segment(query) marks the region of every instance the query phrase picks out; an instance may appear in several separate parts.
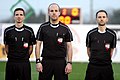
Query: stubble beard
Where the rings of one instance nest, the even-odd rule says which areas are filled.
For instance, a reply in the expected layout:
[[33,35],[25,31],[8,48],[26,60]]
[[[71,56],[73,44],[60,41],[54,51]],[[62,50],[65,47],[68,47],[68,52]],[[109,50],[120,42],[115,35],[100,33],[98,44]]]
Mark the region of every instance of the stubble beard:
[[99,26],[105,26],[105,22],[104,24],[100,24],[99,22]]

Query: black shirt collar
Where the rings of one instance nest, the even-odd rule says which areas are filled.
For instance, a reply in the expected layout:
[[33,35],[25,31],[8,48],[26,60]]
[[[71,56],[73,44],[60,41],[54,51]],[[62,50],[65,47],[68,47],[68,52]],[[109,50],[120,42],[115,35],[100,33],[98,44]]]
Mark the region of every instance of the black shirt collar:
[[19,28],[15,26],[15,30],[18,31],[23,31],[24,29],[24,24],[23,26]]

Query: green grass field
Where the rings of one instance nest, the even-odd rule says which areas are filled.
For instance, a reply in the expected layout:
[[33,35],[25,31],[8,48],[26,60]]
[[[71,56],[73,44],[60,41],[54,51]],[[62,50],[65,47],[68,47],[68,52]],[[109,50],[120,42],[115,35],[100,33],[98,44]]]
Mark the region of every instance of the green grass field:
[[[87,66],[87,63],[83,63],[75,62],[73,64],[73,70],[71,74],[69,76],[69,80],[84,80],[86,70]],[[116,63],[114,63],[113,66],[115,80],[120,80],[120,64]],[[4,75],[5,77],[5,64],[6,66],[5,62],[0,62],[0,80],[5,80]],[[38,72],[36,72],[36,70],[35,66],[36,66],[34,62],[31,62],[32,74],[32,80],[38,80]]]

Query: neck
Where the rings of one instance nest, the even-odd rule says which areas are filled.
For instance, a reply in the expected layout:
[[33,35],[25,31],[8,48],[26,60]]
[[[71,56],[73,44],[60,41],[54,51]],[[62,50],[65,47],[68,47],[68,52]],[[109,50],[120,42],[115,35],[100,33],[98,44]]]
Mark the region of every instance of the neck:
[[23,23],[15,23],[15,25],[17,28],[21,28],[23,25]]
[[58,24],[59,23],[59,19],[55,21],[51,20],[50,21],[51,24]]
[[102,32],[104,32],[106,28],[106,26],[98,26],[98,29]]

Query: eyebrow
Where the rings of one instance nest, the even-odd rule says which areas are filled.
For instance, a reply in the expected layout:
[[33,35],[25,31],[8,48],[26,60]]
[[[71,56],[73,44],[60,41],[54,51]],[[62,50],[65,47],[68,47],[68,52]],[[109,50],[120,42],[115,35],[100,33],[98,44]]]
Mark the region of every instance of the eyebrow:
[[21,14],[17,13],[19,14],[14,14],[17,15],[23,15],[25,14]]

